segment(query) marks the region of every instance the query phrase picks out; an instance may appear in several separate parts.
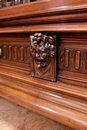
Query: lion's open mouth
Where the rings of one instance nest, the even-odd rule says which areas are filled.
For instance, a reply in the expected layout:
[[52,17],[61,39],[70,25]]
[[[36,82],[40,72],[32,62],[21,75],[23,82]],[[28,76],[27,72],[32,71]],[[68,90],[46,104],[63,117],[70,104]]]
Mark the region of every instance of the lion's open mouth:
[[44,60],[42,59],[38,59],[35,61],[40,62],[44,62]]

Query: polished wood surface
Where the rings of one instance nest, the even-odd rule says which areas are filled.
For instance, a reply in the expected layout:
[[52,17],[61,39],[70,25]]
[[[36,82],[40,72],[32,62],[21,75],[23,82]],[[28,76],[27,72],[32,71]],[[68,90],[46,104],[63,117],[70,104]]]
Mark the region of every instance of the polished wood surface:
[[57,129],[62,130],[75,130],[71,128],[59,123],[55,121],[51,120],[50,119],[40,115],[30,110],[20,106],[21,105],[18,105],[10,101],[0,97],[0,130],[4,130],[2,129],[9,130],[59,130]]
[[[87,38],[86,40],[87,35],[86,33],[74,34],[76,33],[68,34],[70,33],[66,34],[68,33],[64,34],[60,34],[60,38],[59,55],[59,69],[61,69],[57,71],[59,71],[59,73],[58,77],[60,81],[61,79],[60,77],[62,77],[62,78],[62,82],[64,78],[64,83],[66,79],[67,83],[69,83],[69,79],[70,79],[70,83],[75,85],[77,84],[78,86],[81,82],[81,85],[87,87],[86,80],[86,76],[87,72],[86,70],[87,68],[86,63],[87,65],[86,61],[87,49],[86,50],[87,42]],[[67,55],[65,54],[68,53]],[[63,77],[61,76],[65,76]]]
[[[0,48],[2,52],[1,54],[0,61],[0,96],[4,97],[10,100],[27,108],[45,116],[69,126],[75,129],[80,130],[87,130],[87,69],[87,65],[86,61],[87,57],[87,16],[86,18],[87,12],[87,6],[86,1],[79,0],[75,1],[69,0],[63,1],[44,0],[40,1],[34,2],[28,4],[20,5],[18,6],[0,9]],[[50,56],[50,52],[54,53],[55,49],[56,51],[55,56],[56,62],[50,58],[48,65],[41,68],[40,63],[44,63],[46,55]],[[53,73],[58,81],[47,81],[51,78],[48,77],[54,77]],[[41,34],[44,36],[38,39],[37,36],[30,38],[36,34]],[[30,50],[32,45],[33,50],[31,55]],[[52,39],[53,37],[55,40],[55,44],[53,44]],[[30,55],[34,56],[33,62]],[[32,72],[35,72],[35,77],[33,77]],[[48,67],[53,65],[55,68]],[[39,59],[35,58],[39,55]],[[52,44],[52,48],[51,48],[51,44]],[[39,54],[36,53],[39,52]]]
[[[6,9],[0,9],[0,20],[5,20],[3,19],[7,20],[14,19],[14,20],[18,18],[20,19],[21,18],[29,18],[33,16],[40,17],[38,16],[42,17],[40,16],[46,16],[47,14],[51,16],[52,16],[53,13],[55,17],[56,13],[57,14],[67,14],[68,11],[69,15],[71,11],[72,12],[74,13],[70,16],[72,17],[73,15],[76,16],[76,12],[82,12],[79,15],[83,17],[85,14],[87,10],[87,3],[86,5],[87,1],[86,0],[82,1],[83,0],[71,1],[68,0],[64,1],[66,0],[61,1],[57,0],[56,1],[52,0],[48,1],[50,0],[40,0],[42,1],[32,2],[28,4],[20,5],[15,7],[11,7],[7,9],[9,10],[7,12]],[[80,17],[79,17],[80,19],[82,18]],[[83,12],[84,10],[84,14]],[[58,15],[60,16],[62,15]],[[82,14],[84,15],[81,15]]]

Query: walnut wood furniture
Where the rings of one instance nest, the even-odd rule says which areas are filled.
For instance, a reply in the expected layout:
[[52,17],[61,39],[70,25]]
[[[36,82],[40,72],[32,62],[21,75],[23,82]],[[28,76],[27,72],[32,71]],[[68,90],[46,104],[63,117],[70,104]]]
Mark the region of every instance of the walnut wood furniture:
[[4,97],[12,101],[38,113],[78,130],[87,130],[87,1],[85,0],[84,1],[80,0],[75,1],[71,0],[40,0],[38,1],[29,3],[0,9],[0,96]]

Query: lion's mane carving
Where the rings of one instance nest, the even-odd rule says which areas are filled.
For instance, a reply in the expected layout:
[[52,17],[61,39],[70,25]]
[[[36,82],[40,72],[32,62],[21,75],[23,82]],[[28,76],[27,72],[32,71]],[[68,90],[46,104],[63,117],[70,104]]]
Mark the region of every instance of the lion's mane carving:
[[55,49],[54,42],[55,42],[53,37],[51,36],[44,35],[41,33],[35,33],[34,36],[30,36],[30,44],[31,42],[30,49],[30,53],[34,59],[36,63],[38,68],[42,68],[47,66],[49,63],[52,57],[53,58],[55,55]]

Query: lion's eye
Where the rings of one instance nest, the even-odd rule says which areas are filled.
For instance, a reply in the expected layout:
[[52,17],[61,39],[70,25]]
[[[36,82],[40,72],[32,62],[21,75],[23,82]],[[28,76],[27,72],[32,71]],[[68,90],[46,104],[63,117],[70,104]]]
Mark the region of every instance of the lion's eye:
[[55,49],[54,45],[51,45],[50,48],[50,50],[54,50]]

